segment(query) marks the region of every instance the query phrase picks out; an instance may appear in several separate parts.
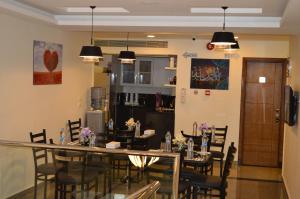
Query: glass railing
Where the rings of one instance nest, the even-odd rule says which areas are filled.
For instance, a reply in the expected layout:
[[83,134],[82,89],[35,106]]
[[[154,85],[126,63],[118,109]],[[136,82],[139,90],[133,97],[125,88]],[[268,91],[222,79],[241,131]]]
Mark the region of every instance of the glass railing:
[[126,199],[153,199],[157,198],[157,191],[158,191],[160,187],[160,183],[159,181],[155,181],[148,185],[147,185],[134,193],[128,196]]
[[44,144],[0,140],[0,198],[20,198],[24,199],[41,198],[112,198],[116,199],[129,198],[178,198],[179,167],[180,161],[180,155],[176,153],[168,153],[160,151],[142,151],[122,149],[111,149],[95,147],[88,147],[73,145],[66,145]]

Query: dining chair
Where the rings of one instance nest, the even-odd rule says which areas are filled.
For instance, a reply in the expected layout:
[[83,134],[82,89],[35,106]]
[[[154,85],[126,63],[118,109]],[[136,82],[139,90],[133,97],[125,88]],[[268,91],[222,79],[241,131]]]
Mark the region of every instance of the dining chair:
[[68,125],[70,133],[71,142],[78,141],[79,139],[80,129],[82,124],[81,123],[81,118],[80,118],[76,121],[74,121],[68,120]]
[[223,140],[223,142],[217,143],[212,143],[211,145],[213,149],[212,151],[211,149],[212,156],[214,161],[218,161],[220,164],[220,176],[222,176],[223,170],[222,172],[223,168],[224,150],[228,128],[227,124],[224,128],[216,128],[215,136],[217,140],[218,139]]
[[[128,182],[128,187],[132,186],[131,185],[130,180],[131,182],[131,164],[129,159],[128,156],[126,156],[119,154],[113,154],[112,157],[113,177],[114,180],[115,178],[115,172],[117,169],[117,175],[120,176],[120,171],[126,171],[126,174],[121,180],[123,183]],[[130,149],[129,150],[133,148],[134,135],[134,131],[122,130],[118,130],[117,128],[117,130],[114,137],[115,141],[120,142],[121,148],[128,149]]]
[[[171,199],[172,195],[174,192],[172,188],[173,176],[173,163],[174,162],[169,159],[165,158],[160,158],[160,160],[154,164],[146,168],[145,169],[147,185],[153,181],[158,181],[162,184],[157,192],[159,194],[163,197],[164,199],[166,195],[168,199]],[[191,193],[190,184],[180,178],[179,180],[178,189],[179,198],[183,198],[190,199]],[[180,169],[182,166],[183,156],[181,156],[180,161]],[[180,170],[179,172],[179,177],[180,175]]]
[[[190,138],[192,138],[194,142],[194,150],[197,151],[201,152],[202,139],[202,135],[197,136],[193,136],[188,134],[185,134],[184,131],[181,130],[181,132],[182,136],[186,138],[188,140]],[[212,158],[208,165],[206,165],[200,168],[198,168],[194,165],[190,165],[187,163],[185,163],[184,167],[189,166],[195,167],[193,168],[199,170],[199,169],[203,172],[207,173],[210,172],[212,176],[213,170],[213,160]],[[207,152],[210,152],[211,142],[211,134],[208,133],[207,136],[208,140],[207,147]]]
[[196,199],[199,192],[200,193],[203,189],[205,194],[207,193],[207,190],[218,190],[220,194],[216,195],[210,194],[210,196],[217,196],[221,198],[221,199],[225,199],[226,195],[226,189],[228,184],[227,181],[227,177],[228,177],[230,173],[230,169],[234,160],[234,154],[236,153],[236,149],[234,145],[234,142],[232,142],[228,149],[227,155],[226,157],[225,164],[223,172],[222,177],[216,176],[211,176],[200,174],[191,169],[189,172],[185,169],[185,177],[193,188],[193,199]]
[[[85,197],[89,198],[90,190],[94,188],[95,192],[95,198],[97,197],[98,191],[98,172],[88,167],[87,162],[87,152],[80,152],[81,154],[80,158],[76,159],[68,157],[68,150],[54,149],[53,151],[54,165],[62,165],[56,170],[55,177],[55,199],[62,198],[66,198],[67,194],[71,194],[71,198],[76,198],[77,194],[80,193],[81,199],[85,198]],[[80,187],[80,189],[76,188]]]
[[[47,149],[36,148],[32,148],[33,153],[34,165],[35,169],[34,180],[34,199],[38,198],[37,197],[37,182],[39,181],[43,181],[44,183],[44,198],[47,198],[47,188],[48,176],[54,176],[55,174],[55,166],[54,164],[49,162],[48,159],[48,153]],[[30,132],[30,138],[32,143],[37,143],[46,144],[46,131],[44,128],[41,133],[36,133]]]
[[[188,140],[190,138],[192,138],[194,142],[194,149],[198,151],[202,150],[201,149],[202,141],[202,135],[197,136],[193,136],[185,133],[184,132],[182,129],[181,132],[182,136],[186,138]],[[207,135],[208,139],[207,147],[207,151],[210,151],[211,143],[211,134],[208,133]]]

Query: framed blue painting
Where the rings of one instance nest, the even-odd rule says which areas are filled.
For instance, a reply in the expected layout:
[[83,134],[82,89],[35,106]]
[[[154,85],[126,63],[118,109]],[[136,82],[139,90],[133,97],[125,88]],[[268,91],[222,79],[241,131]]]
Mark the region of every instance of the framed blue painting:
[[229,86],[229,60],[227,59],[201,59],[193,58],[191,61],[191,73],[190,88],[193,89],[201,89],[228,90]]

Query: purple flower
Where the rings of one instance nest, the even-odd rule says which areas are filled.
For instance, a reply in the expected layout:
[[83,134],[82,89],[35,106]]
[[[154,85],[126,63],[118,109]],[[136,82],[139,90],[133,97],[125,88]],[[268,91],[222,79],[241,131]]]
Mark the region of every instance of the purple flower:
[[91,131],[87,126],[86,128],[82,128],[81,133],[82,136],[86,138],[89,137],[90,133],[91,135]]
[[204,131],[208,131],[209,127],[208,127],[207,123],[202,123],[199,128],[199,130]]

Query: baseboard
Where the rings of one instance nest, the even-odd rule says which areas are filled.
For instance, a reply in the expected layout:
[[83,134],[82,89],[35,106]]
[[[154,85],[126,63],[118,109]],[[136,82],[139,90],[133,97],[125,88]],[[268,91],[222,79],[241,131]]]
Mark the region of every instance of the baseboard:
[[[17,199],[21,198],[25,195],[29,193],[33,193],[34,191],[34,186],[31,187],[26,189],[13,195],[9,197],[6,198],[9,199]],[[41,188],[39,187],[44,187],[44,182],[42,182],[38,184],[37,187],[39,189]]]
[[291,199],[290,194],[290,192],[287,186],[286,185],[286,181],[284,176],[282,176],[283,186],[283,188],[285,196],[289,199]]
[[24,190],[13,195],[9,197],[6,198],[8,199],[12,199],[23,198],[21,197],[31,192],[33,192],[34,188],[32,187],[29,188]]

